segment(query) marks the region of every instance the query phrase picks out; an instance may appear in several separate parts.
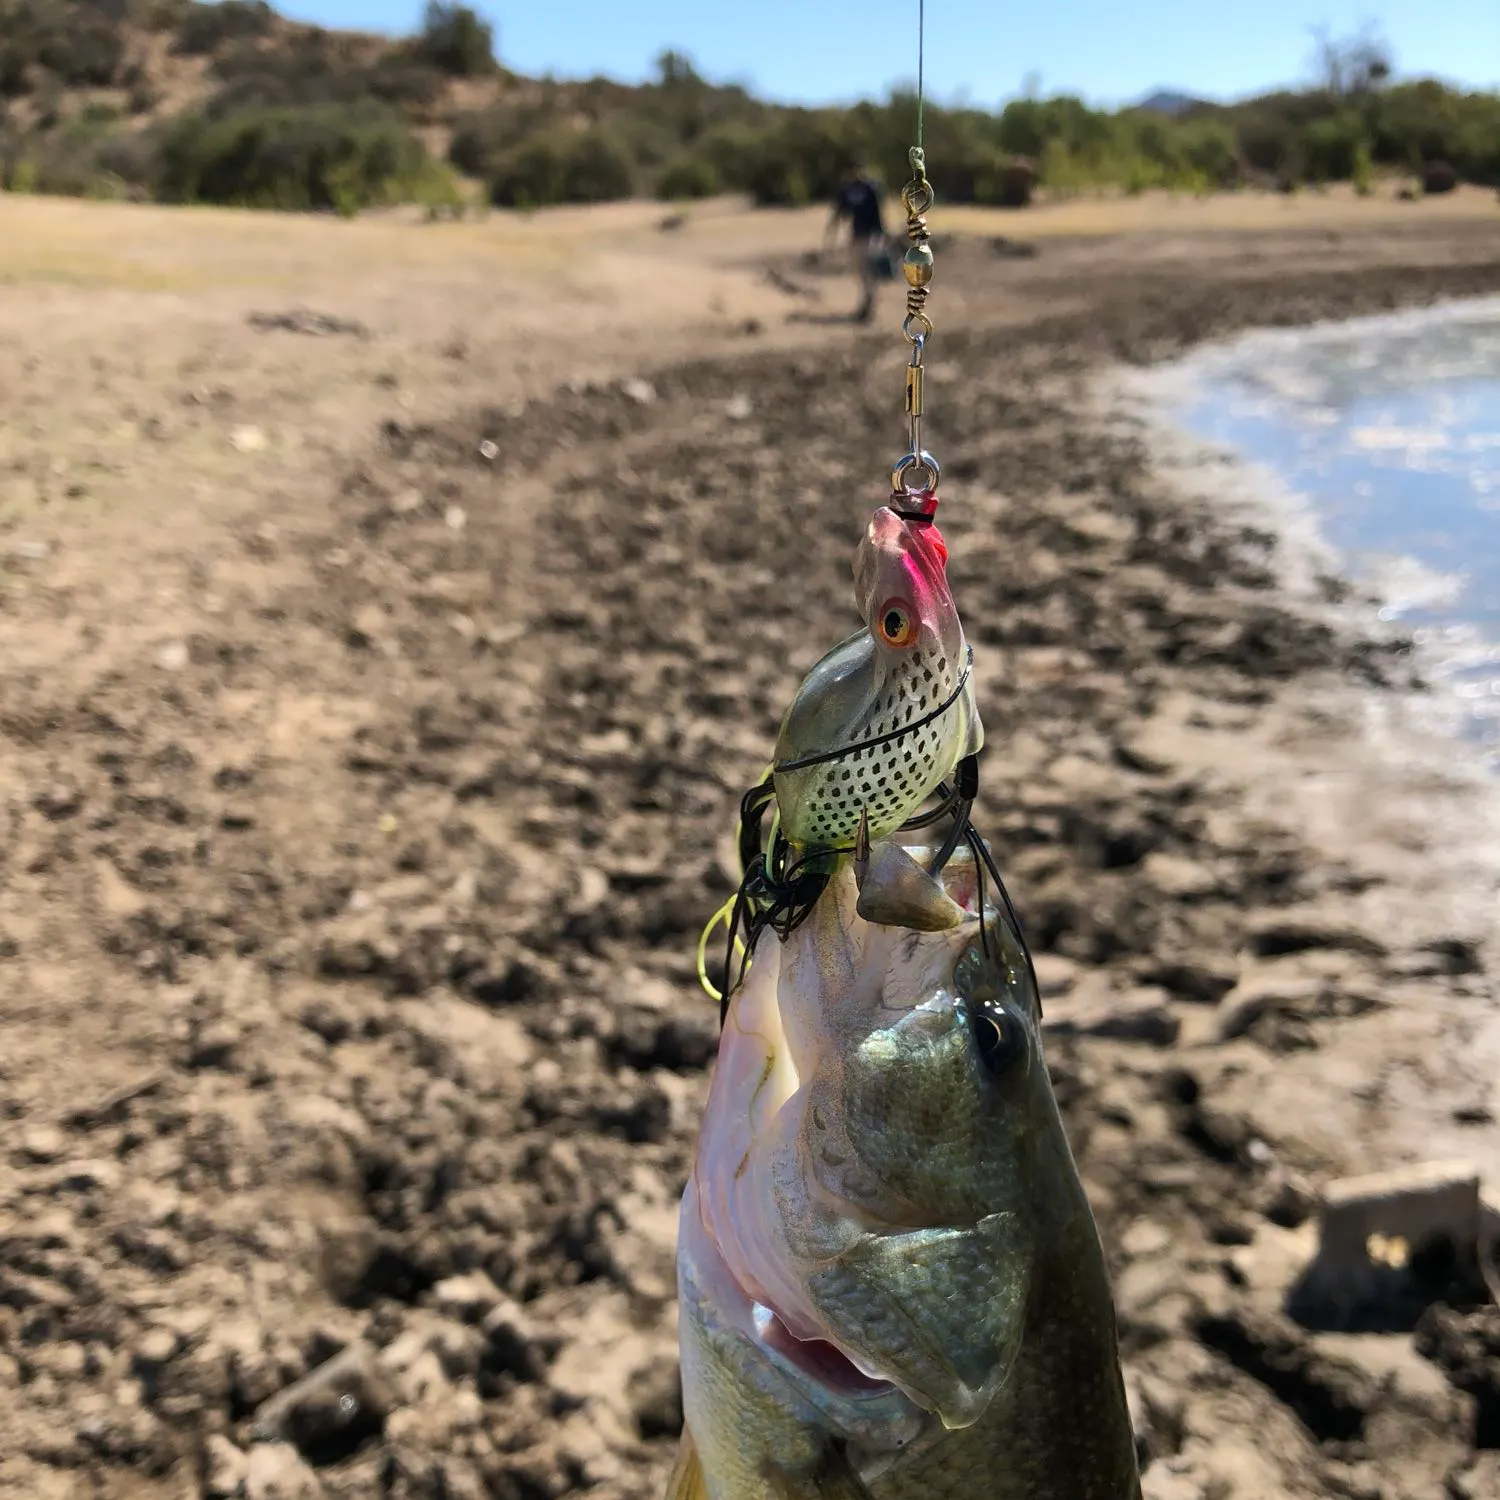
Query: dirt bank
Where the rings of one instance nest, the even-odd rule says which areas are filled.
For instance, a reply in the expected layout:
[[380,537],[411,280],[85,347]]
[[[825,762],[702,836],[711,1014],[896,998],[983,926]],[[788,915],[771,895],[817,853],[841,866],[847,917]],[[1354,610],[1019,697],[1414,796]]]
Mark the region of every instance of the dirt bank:
[[[849,557],[900,440],[897,341],[830,325],[763,352],[754,334],[682,361],[485,410],[479,385],[451,418],[387,418],[377,433],[150,574],[155,636],[111,608],[127,557],[13,528],[0,593],[8,655],[0,665],[0,1100],[0,1495],[474,1497],[649,1496],[663,1480],[677,1426],[671,1296],[674,1220],[714,1043],[715,1015],[691,978],[698,927],[730,887],[732,813],[804,668],[850,625]],[[1491,227],[1056,244],[1022,264],[967,242],[943,262],[929,393],[955,587],[973,640],[988,741],[980,815],[1040,956],[1059,1094],[1110,1252],[1156,1497],[1497,1496],[1500,1327],[1463,1306],[1384,1333],[1307,1332],[1279,1309],[1307,1250],[1309,1195],[1332,1174],[1437,1154],[1499,1160],[1497,1006],[1485,887],[1451,826],[1479,826],[1461,787],[1374,759],[1359,735],[1358,693],[1407,688],[1414,668],[1399,646],[1356,639],[1278,585],[1275,538],[1169,483],[1100,374],[1258,323],[1293,323],[1500,289],[1500,243]],[[239,418],[207,401],[192,420],[232,438]]]

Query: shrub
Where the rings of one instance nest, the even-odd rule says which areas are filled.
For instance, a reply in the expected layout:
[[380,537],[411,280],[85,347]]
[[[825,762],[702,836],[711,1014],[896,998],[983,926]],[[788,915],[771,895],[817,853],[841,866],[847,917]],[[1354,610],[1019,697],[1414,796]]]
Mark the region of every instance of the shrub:
[[1427,195],[1438,195],[1453,191],[1458,184],[1458,176],[1452,165],[1443,161],[1430,161],[1423,164],[1421,176],[1422,192]]
[[1199,174],[1210,187],[1223,189],[1234,187],[1240,178],[1240,159],[1234,132],[1220,122],[1204,121],[1180,126],[1180,142],[1181,158],[1192,172]]
[[64,84],[76,87],[108,87],[114,82],[124,60],[125,45],[120,29],[105,20],[80,11],[62,17],[41,32],[36,59]]
[[534,208],[556,204],[607,201],[629,197],[634,187],[632,163],[616,143],[601,130],[590,130],[571,136],[556,132],[534,135],[504,157],[490,180],[490,201],[497,207]]
[[1307,180],[1319,183],[1348,180],[1353,178],[1363,136],[1359,120],[1353,115],[1346,114],[1314,121],[1301,132],[1299,145],[1303,174]]
[[525,142],[507,154],[494,171],[489,184],[490,201],[497,208],[534,208],[563,202],[566,147],[556,136],[539,136]]
[[418,59],[395,56],[376,63],[364,76],[365,87],[370,95],[386,103],[416,109],[423,109],[436,103],[442,96],[446,81],[444,73],[434,66]]
[[1362,139],[1358,144],[1356,156],[1351,177],[1352,184],[1356,194],[1361,197],[1367,197],[1372,193],[1374,186],[1373,167],[1369,147]]
[[1029,160],[1017,157],[1002,164],[994,180],[993,195],[988,200],[997,206],[1017,209],[1029,206],[1036,182],[1036,169]]
[[215,0],[211,3],[196,0],[187,9],[179,23],[172,50],[181,55],[207,55],[216,52],[224,43],[262,38],[271,31],[275,18],[270,6],[263,0]]
[[435,67],[453,76],[476,77],[492,73],[496,67],[492,27],[467,6],[442,0],[428,0],[422,30],[413,47],[417,55]]
[[721,179],[712,163],[700,157],[691,156],[679,159],[664,170],[658,178],[656,190],[658,198],[669,201],[712,197],[721,190]]
[[396,116],[376,106],[342,107],[326,105],[300,108],[247,108],[216,116],[205,113],[176,118],[165,133],[161,144],[160,193],[169,200],[292,210],[332,209],[343,214],[410,196],[435,167],[422,144]]

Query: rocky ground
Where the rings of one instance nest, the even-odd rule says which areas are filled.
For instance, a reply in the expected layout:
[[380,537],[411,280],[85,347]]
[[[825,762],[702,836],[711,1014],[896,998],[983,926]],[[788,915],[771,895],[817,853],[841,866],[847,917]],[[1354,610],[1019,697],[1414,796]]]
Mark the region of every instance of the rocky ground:
[[[848,562],[897,446],[901,351],[889,332],[834,328],[796,347],[732,341],[697,358],[429,421],[393,419],[299,497],[296,521],[245,514],[187,568],[182,632],[147,649],[111,650],[131,621],[100,614],[118,558],[77,564],[12,530],[0,606],[15,652],[0,661],[0,1461],[0,1496],[555,1500],[577,1490],[627,1500],[660,1490],[680,1422],[672,1312],[674,1220],[716,1038],[716,1015],[692,977],[699,926],[732,887],[732,814],[804,669],[852,624]],[[1374,754],[1364,704],[1421,690],[1410,652],[1341,624],[1335,580],[1305,598],[1283,584],[1276,537],[1166,472],[1108,373],[1253,324],[1299,322],[1500,289],[1493,225],[1420,233],[1061,248],[1020,279],[980,242],[943,261],[964,326],[939,324],[928,389],[955,589],[973,641],[987,743],[980,813],[1039,957],[1058,1093],[1110,1254],[1151,1496],[1161,1500],[1500,1497],[1500,1313],[1456,1274],[1346,1328],[1293,1320],[1286,1296],[1314,1252],[1316,1194],[1335,1176],[1434,1156],[1500,1161],[1500,1024],[1482,807],[1455,777]],[[75,642],[64,669],[43,670],[22,645],[52,633]]]

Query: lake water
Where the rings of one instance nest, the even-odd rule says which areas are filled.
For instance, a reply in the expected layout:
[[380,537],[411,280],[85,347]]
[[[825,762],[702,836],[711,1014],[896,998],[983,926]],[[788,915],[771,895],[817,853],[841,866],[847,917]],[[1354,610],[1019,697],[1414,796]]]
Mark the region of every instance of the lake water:
[[1381,619],[1399,622],[1418,638],[1441,719],[1500,773],[1500,298],[1303,330],[1262,332],[1196,353],[1176,369],[1168,386],[1175,419],[1197,437],[1231,449],[1274,476],[1348,575],[1379,596]]

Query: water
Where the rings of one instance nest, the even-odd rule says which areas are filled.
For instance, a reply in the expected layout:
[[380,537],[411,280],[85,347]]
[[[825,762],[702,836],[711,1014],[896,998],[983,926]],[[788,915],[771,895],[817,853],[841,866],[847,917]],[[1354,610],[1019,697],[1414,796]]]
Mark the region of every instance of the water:
[[1424,311],[1287,332],[1263,332],[1195,354],[1178,366],[1170,383],[1175,418],[1196,436],[1231,449],[1268,470],[1300,502],[1344,572],[1378,595],[1380,618],[1402,623],[1418,640],[1444,727],[1462,736],[1500,773],[1500,297]]

